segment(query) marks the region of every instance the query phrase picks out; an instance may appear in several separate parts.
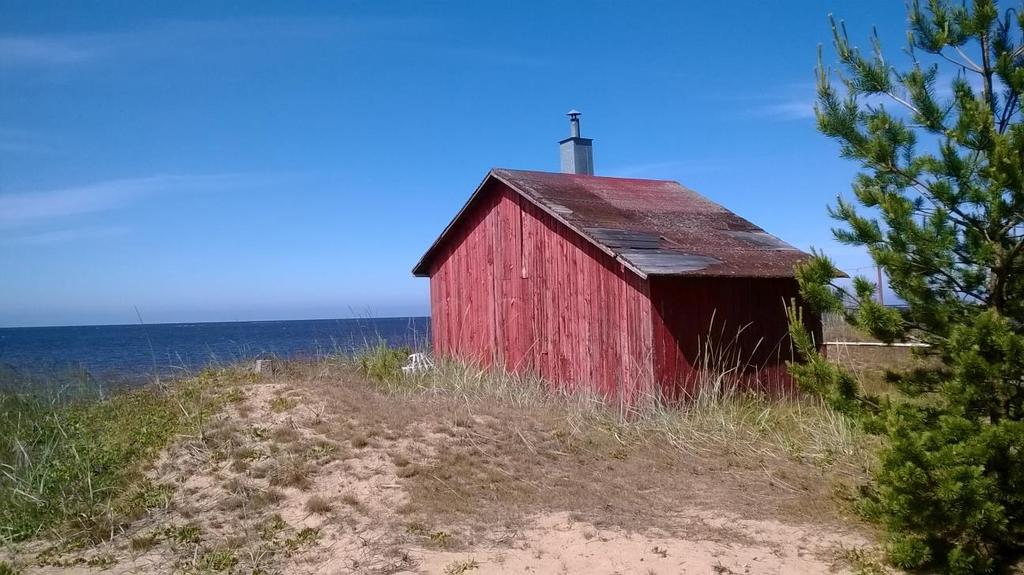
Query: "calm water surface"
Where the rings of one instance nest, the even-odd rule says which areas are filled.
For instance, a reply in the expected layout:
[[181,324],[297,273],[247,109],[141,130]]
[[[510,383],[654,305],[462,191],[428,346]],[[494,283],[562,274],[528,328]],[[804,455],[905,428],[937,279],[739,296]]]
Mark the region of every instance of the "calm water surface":
[[0,328],[0,374],[9,379],[18,376],[59,378],[75,372],[112,384],[148,381],[155,374],[165,377],[195,371],[212,364],[227,363],[267,355],[286,358],[307,357],[338,352],[350,352],[382,339],[391,345],[422,348],[429,339],[429,318],[424,317],[277,321],[23,328]]

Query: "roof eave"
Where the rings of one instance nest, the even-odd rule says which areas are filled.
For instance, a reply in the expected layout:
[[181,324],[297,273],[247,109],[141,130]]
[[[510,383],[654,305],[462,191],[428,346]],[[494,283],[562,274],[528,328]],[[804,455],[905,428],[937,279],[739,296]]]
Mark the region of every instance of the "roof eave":
[[493,167],[486,175],[457,213],[431,245],[412,269],[412,273],[414,277],[430,277],[429,263],[433,254],[447,237],[449,233],[481,192],[487,183],[494,175]]
[[414,277],[430,277],[429,265],[433,255],[465,213],[474,202],[492,178],[507,186],[539,209],[561,223],[584,239],[634,273],[642,279],[647,279],[648,274],[624,259],[606,246],[602,244],[571,223],[554,211],[523,191],[513,183],[499,174],[499,169],[492,167],[473,193],[454,217],[413,268],[412,273]]
[[[597,240],[584,230],[566,219],[556,211],[539,200],[502,174],[503,170],[499,168],[491,168],[465,203],[412,269],[412,274],[416,277],[430,277],[430,265],[435,253],[446,240],[452,231],[481,194],[492,178],[510,188],[523,198],[607,255],[640,278],[645,280],[651,277],[763,277],[792,278],[796,274],[748,274],[703,272],[667,273],[647,272],[627,260],[623,256]],[[682,187],[677,181],[676,186]]]

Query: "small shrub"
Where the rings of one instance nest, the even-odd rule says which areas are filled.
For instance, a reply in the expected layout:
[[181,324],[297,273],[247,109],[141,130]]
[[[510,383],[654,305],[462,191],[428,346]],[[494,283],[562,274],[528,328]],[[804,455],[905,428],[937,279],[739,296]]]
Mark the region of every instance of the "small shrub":
[[455,561],[446,566],[443,572],[446,575],[461,575],[469,571],[479,569],[479,563],[474,559],[468,559],[470,560]]
[[448,532],[442,531],[436,531],[429,533],[428,538],[430,541],[439,547],[444,548],[448,548],[452,544],[453,540],[452,536]]
[[177,544],[196,544],[200,542],[201,538],[202,530],[198,525],[192,524],[187,524],[179,527],[168,527],[165,534],[169,538]]
[[238,558],[232,551],[225,549],[218,549],[206,553],[202,555],[196,565],[197,569],[201,572],[205,571],[210,572],[221,572],[228,571],[238,563]]
[[295,551],[302,547],[313,545],[319,539],[320,533],[319,529],[307,527],[302,529],[294,536],[285,540],[284,543],[284,547],[290,551]]
[[274,539],[276,535],[288,527],[288,525],[279,514],[273,514],[264,521],[260,527],[260,538],[266,541],[270,541]]
[[316,439],[311,442],[304,444],[302,454],[305,459],[323,464],[335,458],[338,450],[338,446],[332,442],[321,439]]
[[392,381],[400,379],[403,374],[401,369],[405,364],[411,351],[407,348],[394,349],[389,346],[382,340],[366,349],[357,356],[357,362],[360,372],[374,380],[381,381]]

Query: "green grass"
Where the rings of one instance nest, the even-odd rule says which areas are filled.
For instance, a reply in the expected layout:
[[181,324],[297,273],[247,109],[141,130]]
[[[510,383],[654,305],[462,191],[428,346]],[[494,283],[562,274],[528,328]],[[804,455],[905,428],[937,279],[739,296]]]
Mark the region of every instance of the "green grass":
[[170,526],[165,529],[165,535],[178,545],[198,544],[202,538],[202,529],[198,525],[192,524],[187,524],[179,526]]
[[238,557],[231,551],[227,549],[216,549],[208,552],[202,555],[196,564],[196,573],[207,573],[211,572],[216,573],[227,571],[234,567],[239,561]]
[[379,341],[357,354],[356,359],[359,371],[371,379],[383,382],[399,380],[403,374],[401,369],[405,364],[411,351],[409,348],[390,348],[385,341]]
[[95,541],[109,535],[117,526],[141,516],[146,510],[168,506],[173,489],[147,480],[141,471],[176,434],[200,432],[204,420],[224,402],[217,394],[221,376],[211,371],[165,388],[150,387],[117,393],[101,400],[70,400],[20,393],[0,393],[0,541],[22,541],[47,529]]

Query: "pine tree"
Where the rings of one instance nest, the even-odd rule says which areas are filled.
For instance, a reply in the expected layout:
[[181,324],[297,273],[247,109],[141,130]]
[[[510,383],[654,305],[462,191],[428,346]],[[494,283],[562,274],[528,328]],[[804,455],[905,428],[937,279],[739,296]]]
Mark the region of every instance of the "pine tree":
[[839,198],[829,214],[840,222],[834,236],[845,244],[863,246],[887,274],[892,291],[908,305],[904,310],[884,307],[872,298],[878,287],[866,278],[855,278],[849,291],[833,285],[840,272],[821,252],[797,269],[805,304],[816,310],[844,313],[850,322],[886,343],[911,337],[927,344],[928,367],[888,375],[901,394],[884,398],[865,395],[853,376],[822,357],[800,321],[800,310],[791,311],[793,340],[806,361],[790,367],[800,384],[863,422],[866,429],[882,436],[884,447],[862,508],[887,527],[889,559],[903,568],[938,567],[952,573],[993,573],[1019,556],[1024,537],[1024,128],[1021,97],[1024,89],[1024,9],[1001,9],[993,0],[974,0],[970,6],[945,0],[914,1],[909,4],[908,61],[901,71],[886,60],[876,33],[866,55],[850,42],[844,25],[831,20],[838,70],[823,66],[819,55],[816,114],[819,131],[840,143],[841,154],[862,166],[852,185],[852,199]]

